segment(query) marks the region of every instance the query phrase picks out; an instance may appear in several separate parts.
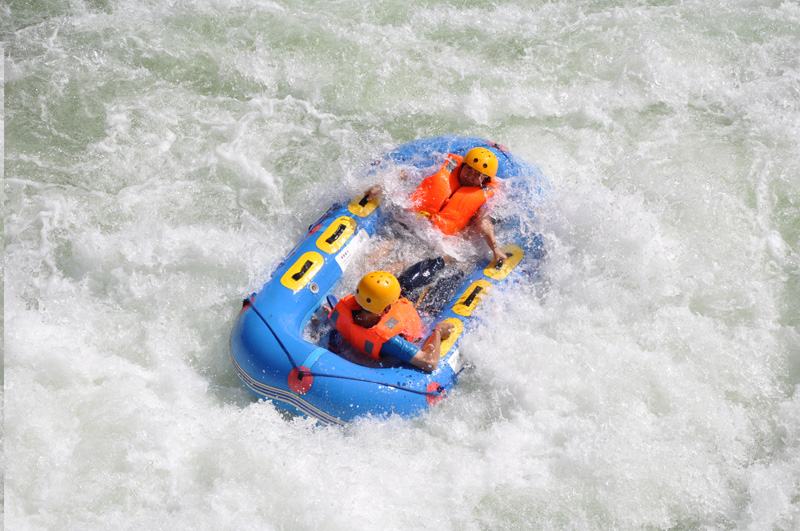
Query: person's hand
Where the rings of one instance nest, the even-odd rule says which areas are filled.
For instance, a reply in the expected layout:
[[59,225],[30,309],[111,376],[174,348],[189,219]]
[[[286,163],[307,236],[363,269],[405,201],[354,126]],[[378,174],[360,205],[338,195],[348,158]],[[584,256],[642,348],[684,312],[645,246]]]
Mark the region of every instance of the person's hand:
[[435,330],[439,332],[441,340],[446,340],[451,334],[454,327],[452,323],[445,322],[441,322],[435,326]]
[[497,247],[496,246],[493,250],[494,257],[495,263],[497,266],[501,266],[508,257],[504,252]]
[[367,190],[366,189],[365,195],[369,201],[380,197],[382,193],[382,188],[378,185],[374,185]]

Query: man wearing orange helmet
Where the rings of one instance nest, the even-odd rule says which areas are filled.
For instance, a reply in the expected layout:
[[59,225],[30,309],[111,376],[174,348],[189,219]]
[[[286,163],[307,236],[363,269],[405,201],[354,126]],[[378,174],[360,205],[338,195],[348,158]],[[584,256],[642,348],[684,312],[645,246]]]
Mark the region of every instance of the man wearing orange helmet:
[[350,345],[363,354],[377,360],[385,356],[391,356],[429,372],[433,371],[437,366],[440,358],[441,341],[449,336],[452,326],[447,323],[438,323],[420,349],[413,343],[421,339],[423,332],[423,326],[419,315],[412,302],[401,296],[401,287],[397,278],[387,271],[374,271],[364,276],[360,281],[355,293],[347,296],[337,303],[330,314],[330,318],[336,330]]
[[[492,251],[495,259],[499,263],[507,258],[496,242],[492,220],[487,214],[485,204],[494,195],[498,183],[497,174],[499,163],[495,154],[489,149],[482,147],[474,147],[467,152],[464,157],[450,153],[437,171],[423,180],[411,195],[411,209],[429,220],[438,230],[447,235],[455,235],[472,223],[475,224]],[[367,196],[371,198],[381,194],[381,187],[376,185],[367,190]]]

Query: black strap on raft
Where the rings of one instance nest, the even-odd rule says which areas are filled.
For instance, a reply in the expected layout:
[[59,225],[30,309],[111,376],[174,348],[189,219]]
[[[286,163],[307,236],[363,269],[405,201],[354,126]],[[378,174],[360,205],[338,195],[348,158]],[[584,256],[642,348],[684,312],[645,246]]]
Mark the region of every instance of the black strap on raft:
[[293,274],[291,278],[296,281],[301,279],[307,272],[314,263],[310,260],[306,260],[305,262],[299,271]]
[[[505,262],[505,260],[500,259],[502,260],[498,260],[494,267],[496,271],[502,269],[503,266]],[[514,253],[506,253],[507,259],[512,257]]]
[[346,224],[339,224],[335,232],[325,240],[327,244],[331,244],[337,240],[342,234],[346,228]]
[[297,379],[301,381],[303,377],[307,376],[339,379],[369,383],[392,388],[420,395],[429,396],[436,396],[442,393],[446,389],[440,385],[435,392],[421,391],[398,385],[383,382],[340,375],[319,373],[308,371],[300,370],[286,347],[271,326],[255,306],[250,299],[244,299],[251,302],[251,308],[266,326],[277,342],[280,347],[283,351],[291,365],[297,372]]
[[369,193],[368,193],[363,196],[363,198],[358,202],[359,206],[364,207],[369,201]]
[[476,297],[483,289],[481,286],[476,286],[470,294],[465,300],[463,304],[468,307],[469,306],[470,306]]

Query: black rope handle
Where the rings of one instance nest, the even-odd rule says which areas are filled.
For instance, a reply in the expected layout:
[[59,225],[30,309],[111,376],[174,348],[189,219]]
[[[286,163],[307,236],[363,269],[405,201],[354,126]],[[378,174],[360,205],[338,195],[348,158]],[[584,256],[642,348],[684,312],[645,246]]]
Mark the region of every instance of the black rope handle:
[[299,271],[293,274],[291,278],[296,281],[300,280],[308,271],[312,267],[313,263],[311,260],[306,260],[304,264]]
[[363,198],[358,202],[359,206],[364,207],[369,202],[370,198],[370,194],[368,193],[363,196]]
[[470,294],[465,300],[463,304],[465,306],[469,307],[474,301],[477,296],[483,289],[484,288],[480,286],[476,286]]
[[[505,263],[505,260],[501,260],[503,259],[497,261],[494,267],[497,270],[503,269],[502,268]],[[513,253],[506,253],[506,259],[510,259],[513,255]]]
[[335,232],[325,240],[327,244],[331,244],[337,240],[343,233],[347,227],[344,223],[340,223]]

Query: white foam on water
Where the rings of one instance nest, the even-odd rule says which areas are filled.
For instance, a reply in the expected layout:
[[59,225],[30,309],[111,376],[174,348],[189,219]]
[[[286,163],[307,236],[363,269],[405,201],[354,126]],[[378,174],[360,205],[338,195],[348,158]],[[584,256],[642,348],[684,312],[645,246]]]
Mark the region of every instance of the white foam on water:
[[[10,30],[5,51],[5,359],[4,378],[5,524],[8,529],[326,529],[707,528],[792,529],[800,525],[800,180],[800,10],[793,2],[580,3],[564,2],[451,5],[413,2],[310,4],[291,2],[197,0],[190,2],[57,2],[2,8]],[[348,198],[373,182],[363,175],[382,151],[410,139],[448,133],[489,137],[543,168],[554,188],[537,212],[548,253],[539,284],[513,288],[482,303],[483,326],[465,338],[460,352],[474,366],[447,400],[419,419],[364,419],[344,428],[318,426],[306,419],[287,419],[268,402],[255,402],[245,393],[229,363],[228,336],[242,296],[254,291],[331,201]],[[404,189],[391,175],[379,178],[388,191]]]

